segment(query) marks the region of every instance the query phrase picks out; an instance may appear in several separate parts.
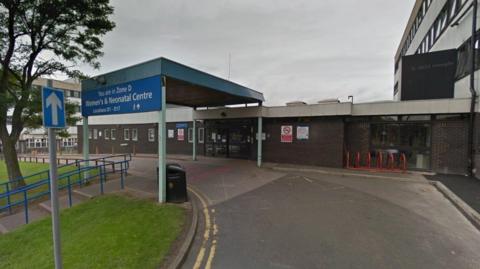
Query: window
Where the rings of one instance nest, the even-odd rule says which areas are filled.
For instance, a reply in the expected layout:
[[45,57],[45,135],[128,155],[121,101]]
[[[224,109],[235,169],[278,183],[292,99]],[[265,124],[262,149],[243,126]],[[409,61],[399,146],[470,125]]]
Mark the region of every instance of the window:
[[198,142],[200,143],[204,143],[204,128],[199,128],[198,131]]
[[404,121],[429,121],[431,120],[431,116],[429,115],[409,115],[405,116],[401,116],[401,120]]
[[135,129],[131,129],[131,135],[132,141],[138,141],[138,132],[136,128]]
[[124,140],[130,140],[130,133],[129,129],[124,129]]
[[95,139],[95,141],[98,137],[98,129],[93,129],[93,139]]
[[35,140],[31,138],[27,140],[29,141],[28,142],[27,144],[28,148],[34,148],[35,146]]
[[110,135],[111,134],[110,136],[111,140],[116,140],[116,129],[111,129]]
[[150,142],[154,142],[155,140],[155,129],[153,128],[149,128],[148,131],[148,141]]
[[93,134],[93,130],[90,129],[89,132],[89,139],[92,139],[93,135],[91,134]]
[[443,115],[436,115],[436,120],[462,120],[466,119],[466,116],[461,114],[445,114]]
[[188,141],[189,143],[193,143],[193,130],[192,128],[188,128],[188,135],[187,133],[188,137]]
[[110,134],[109,129],[105,129],[104,132],[105,136],[104,134],[104,139],[107,140],[109,140],[110,136]]
[[63,148],[64,147],[73,147],[77,145],[76,140],[76,138],[66,138],[62,139]]

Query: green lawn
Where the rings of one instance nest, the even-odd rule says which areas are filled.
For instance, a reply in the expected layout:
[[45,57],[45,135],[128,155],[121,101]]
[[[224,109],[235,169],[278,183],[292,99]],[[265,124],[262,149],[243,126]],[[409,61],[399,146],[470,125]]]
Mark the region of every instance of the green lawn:
[[[48,164],[38,163],[20,162],[20,167],[23,175],[25,176],[37,173],[48,169]],[[4,161],[0,161],[0,183],[7,182],[8,180],[8,176],[6,166]]]
[[[167,253],[171,245],[181,232],[185,219],[185,210],[175,205],[158,205],[149,201],[136,199],[118,195],[110,195],[97,198],[61,212],[61,229],[63,262],[65,268],[157,268]],[[48,218],[32,223],[0,237],[0,268],[53,268],[51,219]]]

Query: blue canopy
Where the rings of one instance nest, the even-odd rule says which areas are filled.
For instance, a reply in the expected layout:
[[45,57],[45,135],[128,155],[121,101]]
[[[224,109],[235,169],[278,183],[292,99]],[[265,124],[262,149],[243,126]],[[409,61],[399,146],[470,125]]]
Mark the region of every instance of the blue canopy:
[[264,101],[263,94],[246,87],[170,60],[162,57],[104,74],[88,79],[82,81],[82,91],[88,91],[132,81],[155,76],[165,77],[166,87],[166,103],[192,107],[207,107],[237,104],[256,103],[260,103]]

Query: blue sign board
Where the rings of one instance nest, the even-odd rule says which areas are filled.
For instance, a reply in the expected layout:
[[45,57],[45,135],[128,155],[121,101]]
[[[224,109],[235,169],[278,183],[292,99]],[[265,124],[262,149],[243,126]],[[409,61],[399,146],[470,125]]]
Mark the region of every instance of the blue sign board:
[[153,111],[159,111],[162,109],[161,90],[161,80],[160,75],[148,78],[142,79],[97,89],[85,91],[82,91],[82,116],[108,115],[113,114],[135,113]]
[[176,128],[179,129],[184,129],[188,128],[188,123],[176,123]]
[[42,102],[43,120],[43,124],[45,128],[66,128],[65,104],[64,91],[47,87],[42,88]]

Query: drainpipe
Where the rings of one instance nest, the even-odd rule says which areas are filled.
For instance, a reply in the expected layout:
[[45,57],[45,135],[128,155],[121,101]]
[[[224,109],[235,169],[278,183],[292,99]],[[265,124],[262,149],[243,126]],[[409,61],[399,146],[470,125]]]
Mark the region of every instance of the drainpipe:
[[471,46],[472,52],[471,50],[470,82],[471,102],[470,109],[469,144],[469,175],[474,176],[476,168],[475,167],[475,156],[474,137],[475,115],[475,106],[477,95],[475,88],[475,73],[474,75],[476,64],[476,51],[475,46],[476,40],[477,22],[477,18],[478,0],[474,0],[473,3],[472,29]]

